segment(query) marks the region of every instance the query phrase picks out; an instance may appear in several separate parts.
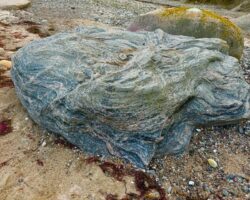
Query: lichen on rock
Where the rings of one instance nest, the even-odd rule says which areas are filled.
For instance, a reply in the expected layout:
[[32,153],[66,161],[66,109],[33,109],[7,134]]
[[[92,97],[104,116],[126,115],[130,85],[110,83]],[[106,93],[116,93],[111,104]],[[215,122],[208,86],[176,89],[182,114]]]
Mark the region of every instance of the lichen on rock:
[[244,45],[244,40],[240,29],[233,23],[228,19],[217,14],[211,11],[195,8],[180,7],[178,8],[164,8],[156,10],[140,16],[135,19],[131,24],[127,30],[136,31],[142,30],[153,31],[159,28],[166,32],[170,34],[176,35],[180,35],[191,36],[197,38],[219,38],[226,41],[229,46],[229,55],[233,56],[240,59],[243,53]]
[[47,130],[63,137],[86,152],[94,155],[113,156],[125,159],[139,167],[146,167],[153,157],[160,157],[170,153],[180,153],[185,150],[196,126],[230,123],[250,117],[250,86],[245,82],[238,60],[227,55],[228,45],[222,40],[214,38],[196,39],[192,37],[170,35],[160,30],[149,32],[134,32],[91,27],[83,27],[71,32],[62,33],[40,40],[32,42],[19,50],[13,58],[13,63],[11,74],[19,98],[33,120]]

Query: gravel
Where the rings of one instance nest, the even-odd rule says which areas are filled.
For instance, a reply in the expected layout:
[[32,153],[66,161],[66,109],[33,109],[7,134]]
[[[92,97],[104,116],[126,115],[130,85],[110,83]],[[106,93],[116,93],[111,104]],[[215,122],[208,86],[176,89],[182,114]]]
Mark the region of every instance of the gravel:
[[152,4],[147,4],[131,0],[84,0],[52,0],[33,0],[31,7],[27,11],[33,13],[37,16],[42,20],[46,19],[49,20],[61,20],[68,19],[66,20],[78,19],[82,19],[82,18],[96,21],[107,24],[118,26],[127,27],[129,22],[136,16],[143,13],[153,10],[157,8],[157,6]]

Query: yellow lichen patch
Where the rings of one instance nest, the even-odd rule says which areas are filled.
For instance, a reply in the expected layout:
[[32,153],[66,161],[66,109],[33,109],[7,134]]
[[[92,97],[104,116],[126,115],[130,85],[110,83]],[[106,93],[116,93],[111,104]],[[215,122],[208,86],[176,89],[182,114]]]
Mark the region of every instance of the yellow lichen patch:
[[207,10],[203,10],[203,12],[206,17],[210,17],[216,19],[222,23],[226,26],[234,30],[236,33],[239,39],[242,38],[241,31],[239,27],[232,22],[226,18],[219,15],[213,12]]
[[159,11],[159,15],[162,17],[172,16],[174,15],[178,15],[178,16],[186,13],[186,10],[190,8],[184,7],[179,7],[177,8],[166,8],[162,9]]

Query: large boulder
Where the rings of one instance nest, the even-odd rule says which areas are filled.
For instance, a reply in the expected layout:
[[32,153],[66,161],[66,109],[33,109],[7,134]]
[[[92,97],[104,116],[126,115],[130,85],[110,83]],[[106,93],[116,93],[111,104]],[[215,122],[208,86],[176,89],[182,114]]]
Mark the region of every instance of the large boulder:
[[117,156],[129,161],[139,167],[146,167],[153,157],[162,156],[171,153],[181,153],[186,149],[195,127],[202,125],[222,124],[229,123],[250,117],[250,87],[245,81],[238,60],[228,55],[228,45],[221,39],[196,39],[191,37],[170,35],[160,30],[152,32],[133,32],[121,30],[109,30],[101,28],[85,27],[71,32],[57,34],[42,40],[35,41],[20,49],[13,58],[12,77],[19,98],[33,120],[46,129],[61,136],[90,154],[109,156]]
[[153,11],[143,15],[141,15],[134,20],[129,27],[128,30],[133,31],[145,30],[149,31],[153,31],[159,28],[168,33],[175,35],[181,35],[190,36],[198,38],[219,38],[225,40],[228,44],[230,48],[229,53],[230,55],[240,59],[243,53],[244,45],[244,40],[241,32],[239,28],[233,23],[229,20],[213,12],[207,10],[203,10],[196,8],[192,8],[180,7],[178,8],[164,8]]

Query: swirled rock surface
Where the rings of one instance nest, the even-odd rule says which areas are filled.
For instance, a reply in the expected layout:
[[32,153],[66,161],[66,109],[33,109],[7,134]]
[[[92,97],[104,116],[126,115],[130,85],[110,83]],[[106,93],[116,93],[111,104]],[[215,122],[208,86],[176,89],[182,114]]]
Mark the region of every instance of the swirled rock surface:
[[191,37],[170,35],[160,30],[152,32],[132,32],[121,30],[109,30],[92,27],[83,27],[71,32],[62,33],[40,40],[32,42],[19,50],[13,58],[12,77],[19,98],[33,120],[50,132],[60,135],[86,152],[96,155],[113,156],[125,159],[139,167],[146,167],[153,157],[160,157],[170,153],[181,153],[186,149],[195,128],[200,125],[222,124],[229,123],[250,117],[250,87],[245,81],[238,60],[228,55],[228,45],[221,39],[196,39]]

